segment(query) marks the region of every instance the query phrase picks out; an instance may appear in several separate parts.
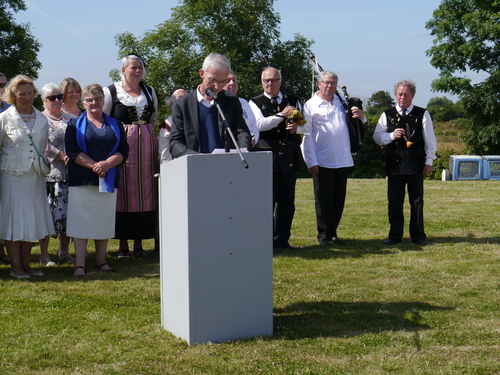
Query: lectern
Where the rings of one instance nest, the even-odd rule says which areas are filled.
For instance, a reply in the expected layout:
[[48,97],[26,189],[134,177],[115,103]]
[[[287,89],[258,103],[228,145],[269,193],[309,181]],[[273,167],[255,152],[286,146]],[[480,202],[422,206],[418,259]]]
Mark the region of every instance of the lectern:
[[186,341],[189,345],[269,335],[273,334],[272,278],[272,152],[251,152],[243,154],[250,167],[245,170],[238,155],[233,153],[188,155],[162,164],[160,176],[160,244],[162,327]]

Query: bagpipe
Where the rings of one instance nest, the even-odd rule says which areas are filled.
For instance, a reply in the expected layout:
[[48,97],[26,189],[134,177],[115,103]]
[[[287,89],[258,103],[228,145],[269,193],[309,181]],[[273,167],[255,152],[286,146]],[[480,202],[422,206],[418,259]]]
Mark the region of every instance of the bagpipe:
[[[346,119],[349,131],[351,147],[351,153],[356,153],[363,143],[364,135],[364,126],[362,120],[353,117],[353,110],[358,109],[363,110],[362,102],[360,98],[356,97],[352,97],[348,94],[346,86],[341,87],[344,97],[342,97],[337,90],[335,94],[337,95],[346,113]],[[320,74],[324,74],[324,70],[318,62],[314,54],[311,54],[310,58],[312,61],[313,66],[312,71],[312,96],[314,96],[315,91],[315,84],[317,81],[315,78],[315,69]]]

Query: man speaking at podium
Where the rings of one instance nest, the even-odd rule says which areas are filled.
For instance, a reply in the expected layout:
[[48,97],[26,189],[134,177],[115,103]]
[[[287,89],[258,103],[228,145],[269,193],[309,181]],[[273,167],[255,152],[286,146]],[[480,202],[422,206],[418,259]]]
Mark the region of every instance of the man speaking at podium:
[[[175,101],[173,108],[170,148],[172,156],[176,158],[189,154],[210,153],[217,148],[226,148],[226,130],[215,103],[219,104],[238,144],[237,147],[248,149],[251,145],[251,136],[243,116],[240,102],[236,95],[223,89],[227,82],[227,78],[231,69],[230,61],[223,55],[216,53],[211,53],[205,59],[202,67],[199,71],[202,82],[195,91],[189,93]],[[231,148],[236,147],[231,143]]]

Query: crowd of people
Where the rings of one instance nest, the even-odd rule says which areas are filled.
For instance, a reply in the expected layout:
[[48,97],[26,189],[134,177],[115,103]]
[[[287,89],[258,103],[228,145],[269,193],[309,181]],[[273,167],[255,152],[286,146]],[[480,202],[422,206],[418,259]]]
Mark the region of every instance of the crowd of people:
[[[281,71],[268,66],[261,73],[262,93],[248,100],[238,97],[238,80],[229,60],[222,54],[213,53],[206,57],[199,72],[201,84],[191,93],[181,87],[174,87],[165,102],[172,110],[172,115],[162,122],[157,133],[155,126],[158,119],[158,99],[154,88],[143,83],[146,68],[143,59],[135,54],[126,55],[121,61],[120,80],[107,87],[92,83],[82,89],[74,78],[65,78],[60,85],[48,83],[40,90],[44,111],[40,112],[32,105],[38,92],[31,78],[21,75],[10,79],[0,72],[0,240],[0,263],[11,265],[10,276],[21,279],[44,275],[30,266],[32,243],[40,240],[40,262],[44,267],[56,266],[48,251],[50,237],[58,237],[58,262],[74,264],[73,276],[80,277],[87,275],[86,262],[88,239],[95,240],[95,269],[104,272],[117,272],[106,261],[109,238],[119,239],[117,258],[146,258],[143,239],[153,239],[158,247],[158,192],[155,177],[161,163],[190,154],[210,153],[219,148],[236,147],[250,151],[271,151],[273,158],[273,249],[275,253],[283,249],[297,250],[290,242],[291,230],[295,209],[295,188],[301,153],[313,180],[318,242],[320,246],[342,245],[347,242],[337,234],[346,196],[348,171],[354,164],[354,145],[362,135],[352,124],[353,119],[363,124],[367,120],[361,108],[351,105],[337,92],[338,76],[332,71],[320,72],[317,92],[301,107],[297,97],[283,90]],[[384,245],[393,245],[402,241],[404,229],[404,201],[407,188],[410,202],[410,238],[415,244],[426,245],[423,218],[423,178],[431,172],[436,148],[432,121],[427,111],[411,104],[417,89],[412,81],[398,81],[394,88],[396,106],[382,113],[373,136],[375,141],[386,148],[386,169],[388,180],[388,213],[390,229]],[[232,131],[236,145],[226,135],[226,123]],[[75,258],[70,253],[70,240],[74,242]],[[220,121],[219,110],[224,112],[227,121]]]

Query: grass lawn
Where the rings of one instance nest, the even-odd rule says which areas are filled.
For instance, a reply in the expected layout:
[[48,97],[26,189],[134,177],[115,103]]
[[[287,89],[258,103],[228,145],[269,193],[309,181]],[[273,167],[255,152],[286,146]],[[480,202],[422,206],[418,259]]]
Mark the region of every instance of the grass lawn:
[[[9,277],[9,267],[0,265],[0,374],[345,374],[500,374],[500,225],[500,183],[493,181],[425,181],[425,217],[428,247],[413,245],[408,238],[396,246],[388,247],[381,244],[388,234],[386,191],[386,180],[349,180],[346,207],[338,233],[348,244],[320,249],[317,244],[311,179],[301,179],[297,186],[297,209],[290,242],[301,247],[300,251],[286,251],[274,257],[274,336],[194,346],[189,346],[160,327],[160,308],[159,256],[153,249],[153,241],[146,241],[147,259],[116,259],[117,241],[110,241],[108,262],[120,272],[113,274],[102,273],[90,268],[93,264],[93,243],[87,262],[90,273],[84,278],[73,278],[71,265],[43,269],[47,276],[21,281]],[[32,258],[34,263],[39,258],[39,248],[35,245]],[[57,243],[51,240],[51,254],[55,254]]]

